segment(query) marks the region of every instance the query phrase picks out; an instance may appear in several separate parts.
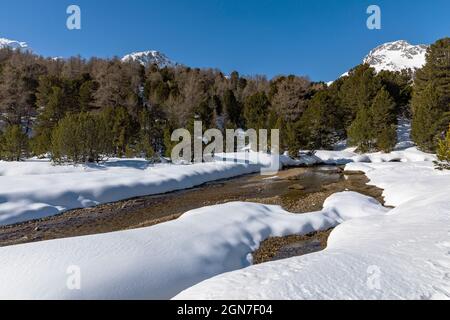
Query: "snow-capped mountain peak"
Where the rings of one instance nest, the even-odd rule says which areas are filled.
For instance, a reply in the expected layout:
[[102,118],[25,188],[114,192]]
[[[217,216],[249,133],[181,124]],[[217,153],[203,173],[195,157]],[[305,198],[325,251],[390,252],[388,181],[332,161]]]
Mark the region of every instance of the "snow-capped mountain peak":
[[158,51],[151,50],[149,51],[135,52],[124,56],[122,59],[123,62],[136,61],[140,63],[145,66],[148,66],[154,64],[161,68],[165,67],[169,67],[179,65],[171,60],[164,54]]
[[368,64],[375,68],[378,73],[383,70],[392,71],[398,71],[410,69],[413,73],[418,69],[422,68],[425,63],[426,52],[428,47],[425,45],[412,45],[404,40],[397,41],[386,43],[375,48],[366,56],[363,62]]
[[21,42],[4,38],[0,38],[0,49],[11,48],[9,49],[17,50],[19,49],[28,50],[30,49],[27,44],[26,42]]
[[[370,53],[364,58],[363,63],[369,64],[370,66],[374,68],[377,73],[383,70],[395,72],[405,70],[409,70],[413,76],[416,71],[424,66],[426,62],[426,54],[428,47],[427,45],[412,45],[404,40],[397,40],[399,41],[390,42],[383,44],[370,51]],[[340,76],[343,77],[348,76],[350,72],[347,72]],[[329,87],[334,81],[331,81],[326,83]]]

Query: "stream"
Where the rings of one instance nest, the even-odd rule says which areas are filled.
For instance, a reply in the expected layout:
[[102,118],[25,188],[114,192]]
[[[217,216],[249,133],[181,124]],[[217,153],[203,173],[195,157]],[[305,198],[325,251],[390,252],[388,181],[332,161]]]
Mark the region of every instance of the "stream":
[[[248,201],[282,206],[286,210],[298,214],[321,210],[323,203],[331,194],[347,190],[356,191],[376,198],[382,202],[381,190],[366,184],[368,181],[364,174],[358,172],[344,173],[342,167],[330,166],[318,166],[307,168],[292,168],[281,171],[275,176],[248,175],[226,180],[211,182],[195,188],[166,194],[141,197],[98,206],[97,207],[73,210],[54,216],[9,226],[0,227],[0,247],[32,242],[110,232],[129,229],[146,227],[178,218],[182,214],[192,209],[234,201]],[[255,264],[319,251],[324,248],[330,231],[303,236],[293,236],[281,238],[272,238],[265,241],[254,255]]]

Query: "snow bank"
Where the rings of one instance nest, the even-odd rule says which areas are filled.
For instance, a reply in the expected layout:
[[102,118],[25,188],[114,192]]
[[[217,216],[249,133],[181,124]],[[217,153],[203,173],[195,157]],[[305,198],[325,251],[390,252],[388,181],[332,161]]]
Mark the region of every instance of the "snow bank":
[[432,161],[436,160],[436,156],[431,154],[425,153],[419,150],[415,147],[411,147],[403,150],[394,151],[390,153],[385,153],[379,152],[373,153],[359,154],[355,152],[355,148],[350,148],[340,151],[319,150],[312,156],[306,156],[301,157],[301,160],[308,164],[344,165],[349,163],[358,162],[368,163],[391,162],[403,162],[426,161]]
[[367,173],[373,184],[385,189],[384,193],[388,203],[397,206],[386,215],[376,215],[344,222],[331,233],[327,250],[308,255],[251,267],[238,271],[221,275],[201,283],[181,293],[176,299],[450,299],[450,173],[433,170],[431,162],[404,162],[402,163],[352,163],[347,165],[346,170],[362,170]]
[[386,204],[390,206],[399,206],[418,197],[427,195],[432,196],[439,192],[446,191],[448,196],[448,200],[450,203],[450,175],[448,171],[439,171],[434,169],[434,164],[429,161],[416,161],[418,162],[398,163],[351,163],[347,165],[345,169],[351,171],[363,171],[370,180],[370,184],[378,187],[384,190],[383,194]]
[[[162,193],[195,187],[210,181],[230,178],[246,174],[257,172],[270,163],[271,158],[266,154],[251,153],[249,162],[241,161],[220,161],[209,163],[186,165],[161,165],[151,166],[147,161],[140,159],[112,159],[103,165],[71,166],[73,165],[54,166],[47,160],[31,160],[24,162],[0,162],[0,225],[6,225],[58,214],[71,209],[89,207],[104,203],[113,202],[135,197]],[[280,167],[292,161],[288,157],[280,156]],[[244,155],[236,155],[237,160]]]
[[[350,191],[330,196],[321,212],[298,215],[288,213],[278,206],[268,206],[260,204],[236,202],[193,210],[185,214],[179,219],[147,228],[97,235],[57,240],[0,248],[0,260],[7,263],[0,263],[0,299],[168,299],[185,289],[203,280],[222,273],[247,267],[251,264],[251,253],[259,247],[260,242],[271,236],[283,236],[293,234],[305,234],[318,230],[328,229],[347,219],[370,215],[383,215],[388,211],[372,199]],[[69,290],[67,284],[72,275],[68,271],[79,270],[81,290]]]
[[320,150],[315,153],[314,156],[304,156],[300,159],[306,164],[317,164],[344,165],[350,163],[357,163],[361,162],[366,163],[395,162],[436,161],[436,155],[425,153],[417,149],[411,138],[411,122],[408,118],[402,117],[398,117],[397,136],[397,143],[393,152],[387,153],[380,152],[361,154],[355,152],[355,148],[345,148],[346,141],[337,146],[340,150]]

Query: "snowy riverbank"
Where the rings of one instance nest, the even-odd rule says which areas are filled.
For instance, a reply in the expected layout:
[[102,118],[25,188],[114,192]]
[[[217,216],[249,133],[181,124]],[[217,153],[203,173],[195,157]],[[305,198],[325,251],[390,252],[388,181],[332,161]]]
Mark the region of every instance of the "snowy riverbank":
[[[8,263],[0,264],[0,299],[168,299],[185,289],[215,275],[251,266],[251,253],[258,248],[260,243],[269,237],[296,234],[307,234],[314,231],[328,229],[346,220],[369,215],[383,215],[388,211],[376,201],[368,197],[351,192],[345,192],[334,195],[327,200],[321,212],[298,215],[290,214],[279,207],[252,203],[234,202],[222,205],[201,208],[187,213],[177,220],[147,228],[90,236],[57,240],[0,248],[0,260]],[[81,290],[69,290],[66,284],[69,278],[67,271],[72,265],[80,269]]]
[[176,297],[180,299],[450,299],[450,280],[448,276],[450,272],[450,172],[441,172],[433,169],[433,164],[429,161],[385,163],[352,163],[347,165],[346,170],[361,170],[365,172],[373,184],[383,189],[387,204],[397,206],[386,215],[378,215],[347,221],[335,229],[330,236],[327,249],[321,252],[281,261],[272,262],[221,275],[194,286]]
[[[338,193],[327,199],[321,212],[293,215],[276,206],[237,202],[192,210],[176,220],[147,228],[0,248],[0,260],[8,262],[0,265],[0,298],[59,299],[166,299],[170,298],[199,299],[414,299],[449,298],[450,248],[450,173],[434,170],[432,162],[434,157],[412,148],[388,154],[368,154],[356,157],[352,150],[317,152],[313,163],[347,163],[346,171],[364,171],[373,184],[383,189],[387,205],[396,206],[390,211],[371,198],[352,192]],[[88,206],[121,198],[188,188],[205,182],[259,171],[264,162],[249,164],[222,162],[184,166],[163,165],[151,167],[144,160],[113,160],[102,166],[55,167],[46,162],[0,163],[0,210],[18,213],[8,219],[30,218],[42,208],[60,212],[74,206]],[[251,267],[251,254],[266,238],[324,230],[338,225],[331,234],[326,251]],[[80,290],[70,290],[67,284],[74,270],[79,270]],[[285,165],[300,164],[285,158]]]
[[[259,171],[270,164],[271,159],[268,155],[259,153],[222,154],[226,161],[188,165],[175,165],[165,164],[153,166],[143,159],[113,159],[101,165],[54,166],[47,160],[30,160],[23,162],[0,162],[0,225],[6,225],[55,215],[71,209],[90,207],[97,205],[141,196],[158,194],[195,187],[207,182],[235,177]],[[304,156],[299,160],[294,160],[285,155],[280,156],[279,167],[290,166],[322,164],[344,164],[352,162],[415,161],[433,160],[434,156],[423,153],[414,148],[387,154],[378,153],[358,155],[351,149],[340,151],[319,151],[313,156]],[[243,160],[248,156],[249,164]],[[235,158],[240,161],[234,163]]]
[[[178,165],[164,164],[152,165],[143,159],[112,159],[102,165],[83,165],[75,166],[71,165],[55,166],[48,160],[30,160],[22,162],[0,162],[0,225],[6,225],[54,215],[72,209],[89,207],[105,203],[114,202],[135,197],[158,194],[195,187],[211,181],[226,179],[257,172],[270,161],[269,156],[262,154],[253,154],[249,163],[242,162],[225,161],[188,165]],[[292,160],[287,157],[281,156],[280,165],[290,164]]]

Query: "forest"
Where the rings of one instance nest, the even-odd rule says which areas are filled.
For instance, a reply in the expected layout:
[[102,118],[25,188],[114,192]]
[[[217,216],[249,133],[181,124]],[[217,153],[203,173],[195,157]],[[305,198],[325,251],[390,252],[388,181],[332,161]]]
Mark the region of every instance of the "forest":
[[233,129],[280,129],[282,151],[289,151],[291,156],[297,157],[300,150],[331,149],[338,142],[347,139],[349,145],[356,146],[360,152],[382,151],[389,152],[396,146],[396,122],[400,116],[411,118],[413,139],[422,151],[437,152],[442,160],[450,160],[450,134],[446,134],[450,124],[450,38],[444,38],[431,45],[428,51],[426,65],[415,73],[383,71],[377,74],[368,64],[357,65],[345,76],[328,85],[322,82],[312,82],[306,77],[290,75],[268,79],[264,76],[243,76],[235,71],[228,76],[216,69],[201,69],[182,66],[160,68],[156,65],[144,66],[136,62],[123,62],[117,58],[109,59],[72,57],[68,59],[54,59],[41,57],[30,52],[7,49],[0,49],[0,160],[19,161],[32,156],[49,157],[56,163],[79,163],[103,161],[109,157],[144,157],[154,161],[168,155],[176,142],[171,141],[171,133],[178,128],[192,129],[194,121],[202,121],[204,128]]

